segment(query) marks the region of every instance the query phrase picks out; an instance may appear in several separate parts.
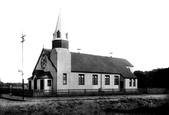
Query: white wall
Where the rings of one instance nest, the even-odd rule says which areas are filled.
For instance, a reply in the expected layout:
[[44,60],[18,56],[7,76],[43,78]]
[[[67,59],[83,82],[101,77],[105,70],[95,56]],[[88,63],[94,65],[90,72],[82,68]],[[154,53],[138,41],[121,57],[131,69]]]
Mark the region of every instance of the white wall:
[[[119,76],[119,82],[120,82],[120,75],[116,74],[102,74],[102,89],[114,89],[118,90],[119,89],[119,85],[114,85],[114,76]],[[110,75],[110,85],[105,85],[105,75]],[[120,83],[119,83],[119,84],[120,84]]]
[[[93,74],[89,73],[71,73],[71,75],[69,79],[69,84],[70,82],[69,86],[71,86],[68,88],[73,89],[99,89],[100,87],[100,74],[94,73]],[[79,85],[79,74],[84,74],[85,80],[84,85]],[[92,84],[93,82],[92,78],[93,76],[94,75],[98,75],[98,85],[94,85]]]
[[[78,73],[72,72],[74,73],[67,73],[67,85],[63,85],[63,73],[59,74],[60,78],[59,76],[58,83],[58,89],[97,89],[102,88],[103,90],[106,89],[114,89],[119,90],[119,85],[114,85],[114,76],[119,76],[119,83],[120,81],[120,75],[116,74],[106,74],[90,73]],[[84,74],[85,78],[85,84],[83,85],[79,85],[79,74]],[[92,84],[93,82],[93,75],[98,75],[98,85],[94,85]],[[105,75],[110,75],[110,85],[105,85]]]
[[[53,82],[52,84],[52,79],[44,79],[44,90],[51,90],[52,88]],[[48,86],[48,80],[51,80],[51,86]]]
[[136,81],[135,80],[136,83],[134,87],[133,84],[134,80],[132,78],[132,85],[131,87],[129,81],[130,83],[130,79],[125,79],[125,89],[137,89],[137,79],[135,79]]

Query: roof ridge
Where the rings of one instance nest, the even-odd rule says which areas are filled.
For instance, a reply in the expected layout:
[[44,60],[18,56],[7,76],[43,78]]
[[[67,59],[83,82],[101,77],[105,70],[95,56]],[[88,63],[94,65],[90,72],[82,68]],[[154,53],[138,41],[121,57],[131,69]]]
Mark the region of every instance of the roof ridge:
[[51,51],[52,49],[43,48],[42,50],[46,50]]
[[127,60],[125,58],[121,58],[108,56],[98,55],[93,54],[81,53],[71,52],[69,53],[79,54],[92,56],[103,57],[115,59],[120,59]]

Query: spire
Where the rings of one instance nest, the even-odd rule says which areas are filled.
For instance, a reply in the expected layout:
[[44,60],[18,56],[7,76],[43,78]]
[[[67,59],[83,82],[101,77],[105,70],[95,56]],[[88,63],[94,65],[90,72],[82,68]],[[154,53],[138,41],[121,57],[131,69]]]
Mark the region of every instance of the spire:
[[61,11],[60,11],[57,22],[56,28],[53,34],[52,46],[52,50],[54,48],[64,48],[68,49],[69,45],[69,43],[67,39],[68,39],[68,33],[65,33],[64,30],[63,22],[61,16]]
[[63,21],[61,15],[61,9],[60,11],[57,22],[56,28],[54,34],[53,32],[53,37],[54,41],[56,39],[66,39],[66,33],[64,31]]

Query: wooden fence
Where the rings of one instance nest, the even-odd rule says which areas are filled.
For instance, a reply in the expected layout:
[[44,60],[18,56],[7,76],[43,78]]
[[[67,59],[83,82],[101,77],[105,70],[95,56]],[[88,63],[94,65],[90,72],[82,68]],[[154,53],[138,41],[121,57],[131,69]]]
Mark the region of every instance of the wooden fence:
[[134,89],[122,90],[118,91],[113,89],[82,89],[66,89],[50,90],[24,90],[24,92],[23,91],[22,89],[5,88],[4,88],[0,88],[0,94],[5,94],[3,93],[10,94],[18,96],[22,96],[24,94],[25,97],[49,97],[66,96],[87,96],[104,95],[124,95],[141,94],[169,94],[169,90],[164,88],[154,88],[142,89],[132,90]]

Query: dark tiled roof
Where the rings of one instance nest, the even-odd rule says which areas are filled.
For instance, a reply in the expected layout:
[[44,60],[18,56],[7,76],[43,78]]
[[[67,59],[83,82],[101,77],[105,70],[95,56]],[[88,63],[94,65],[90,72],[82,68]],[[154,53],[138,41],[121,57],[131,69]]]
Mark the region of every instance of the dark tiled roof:
[[[128,78],[136,78],[136,76],[129,71],[126,67],[126,66],[133,67],[133,66],[130,62],[125,59],[120,58],[116,58],[103,56],[92,55],[88,54],[78,53],[71,52],[71,71],[74,72],[81,72],[98,73],[117,73],[122,75],[123,77]],[[43,50],[50,60],[50,55],[51,51],[50,49],[43,49]]]
[[51,50],[50,49],[43,49],[43,51],[48,57],[50,60],[50,56]]
[[33,80],[33,76],[32,76],[27,79],[29,80]]
[[[49,72],[45,72],[42,70],[35,70],[34,73],[35,76],[36,74],[38,80],[39,79],[43,79],[48,78],[52,79],[52,76],[50,72],[48,71]],[[29,77],[31,78],[28,78],[28,80],[32,80],[34,76]]]
[[52,79],[52,76],[50,72],[44,72],[43,74],[37,77],[37,79],[46,79],[44,78]]
[[91,55],[89,54],[75,53],[71,52],[71,68],[72,72],[82,72],[99,73],[117,73],[122,75],[123,77],[127,78],[136,78],[126,67],[126,66],[133,67],[133,65],[125,59],[117,58],[102,56]]

